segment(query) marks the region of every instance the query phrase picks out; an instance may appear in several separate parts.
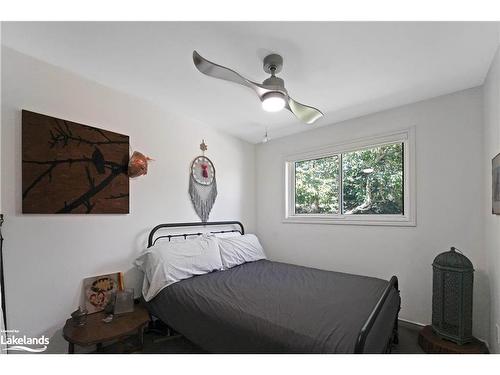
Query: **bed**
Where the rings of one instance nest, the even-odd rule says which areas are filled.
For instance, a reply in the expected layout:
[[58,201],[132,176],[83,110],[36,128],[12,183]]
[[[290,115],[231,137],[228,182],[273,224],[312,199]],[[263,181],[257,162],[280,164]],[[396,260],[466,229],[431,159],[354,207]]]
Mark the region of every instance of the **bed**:
[[[246,263],[224,271],[208,273],[180,281],[163,289],[146,304],[152,315],[160,319],[170,327],[207,351],[214,353],[387,353],[398,340],[397,325],[400,302],[397,277],[393,276],[389,281],[376,278],[328,271],[262,259],[254,262]],[[230,221],[223,222],[159,224],[149,234],[148,248],[159,239],[170,239],[202,234],[201,232],[158,235],[157,232],[165,228],[185,231],[187,227],[215,226],[222,229],[209,231],[213,233],[244,232],[242,223]]]

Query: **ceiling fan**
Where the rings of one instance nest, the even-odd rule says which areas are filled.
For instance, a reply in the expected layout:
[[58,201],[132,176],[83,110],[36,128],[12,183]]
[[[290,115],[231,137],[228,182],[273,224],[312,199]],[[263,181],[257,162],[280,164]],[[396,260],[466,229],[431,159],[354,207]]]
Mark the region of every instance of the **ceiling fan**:
[[193,60],[197,69],[202,73],[212,77],[237,83],[252,89],[258,96],[261,101],[264,110],[270,112],[276,112],[285,108],[294,114],[297,118],[310,125],[323,116],[321,111],[313,107],[302,104],[292,99],[285,88],[283,79],[276,77],[276,74],[281,71],[283,64],[283,60],[281,56],[276,54],[272,54],[265,57],[263,63],[263,67],[265,72],[272,75],[260,84],[249,80],[245,78],[235,71],[226,67],[216,64],[202,57],[197,51],[193,51]]

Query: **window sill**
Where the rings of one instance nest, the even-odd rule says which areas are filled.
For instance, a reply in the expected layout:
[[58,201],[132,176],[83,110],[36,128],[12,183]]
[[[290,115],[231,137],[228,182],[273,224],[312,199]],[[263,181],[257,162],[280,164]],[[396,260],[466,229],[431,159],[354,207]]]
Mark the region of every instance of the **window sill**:
[[284,223],[309,224],[345,225],[377,226],[411,227],[415,227],[417,222],[406,216],[400,216],[396,217],[392,216],[376,215],[370,217],[362,216],[348,217],[340,215],[336,217],[314,216],[303,216],[296,215],[292,216],[286,217],[281,221]]

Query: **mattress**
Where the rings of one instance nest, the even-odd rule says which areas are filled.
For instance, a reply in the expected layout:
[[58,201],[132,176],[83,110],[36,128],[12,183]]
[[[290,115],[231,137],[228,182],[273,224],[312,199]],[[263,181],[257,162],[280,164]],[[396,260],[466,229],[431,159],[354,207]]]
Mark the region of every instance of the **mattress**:
[[[197,276],[173,284],[165,288],[147,304],[151,312],[175,330],[207,351],[215,353],[353,353],[358,334],[389,282],[375,278],[316,269],[266,260],[260,260],[235,267],[231,269]],[[400,301],[398,292],[394,288],[386,301],[366,341],[365,352],[382,353],[391,336]]]

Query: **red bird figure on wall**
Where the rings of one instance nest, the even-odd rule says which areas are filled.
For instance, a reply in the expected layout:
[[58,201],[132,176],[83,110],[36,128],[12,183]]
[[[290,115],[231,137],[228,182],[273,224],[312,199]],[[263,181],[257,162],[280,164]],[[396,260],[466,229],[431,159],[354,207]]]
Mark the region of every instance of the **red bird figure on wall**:
[[128,175],[132,178],[147,174],[148,168],[148,161],[154,160],[137,151],[134,151],[129,161],[128,168]]
[[207,164],[203,164],[201,165],[202,171],[202,175],[204,178],[208,178],[208,166]]

